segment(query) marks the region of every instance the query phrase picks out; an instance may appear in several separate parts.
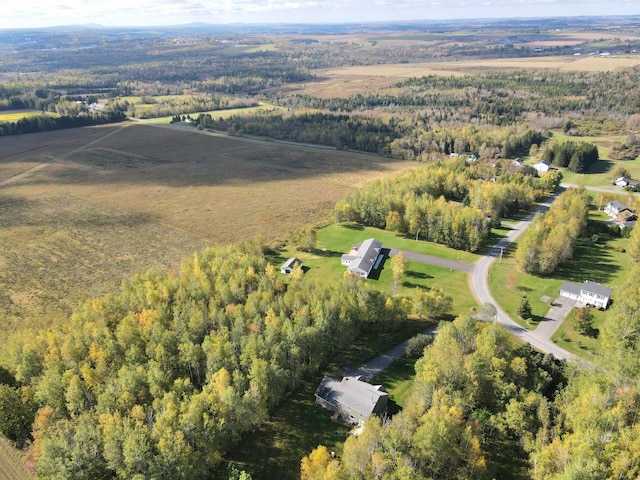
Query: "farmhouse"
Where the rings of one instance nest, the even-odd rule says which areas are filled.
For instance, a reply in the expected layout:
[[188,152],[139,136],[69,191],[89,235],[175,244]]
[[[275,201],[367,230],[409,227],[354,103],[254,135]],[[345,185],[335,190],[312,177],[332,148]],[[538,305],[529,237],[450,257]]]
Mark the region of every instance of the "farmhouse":
[[287,260],[281,267],[281,273],[286,274],[291,274],[296,265],[297,266],[302,266],[302,261],[296,257],[292,257]]
[[543,160],[534,164],[533,167],[538,173],[538,174],[542,174],[547,172],[549,171],[551,167],[551,163],[547,160]]
[[372,385],[361,380],[359,376],[347,376],[340,379],[325,375],[315,393],[316,402],[334,414],[334,419],[340,417],[345,421],[352,424],[363,424],[372,414],[383,415],[387,410],[387,404],[388,394],[381,385]]
[[612,218],[616,218],[620,216],[624,216],[625,218],[633,214],[632,210],[630,209],[620,202],[616,200],[609,203],[604,207],[604,211]]
[[343,254],[341,258],[342,265],[348,266],[348,271],[364,278],[368,277],[372,269],[377,268],[382,260],[383,256],[381,253],[382,246],[382,242],[373,238],[365,240],[359,247],[354,247],[349,254]]
[[618,186],[623,187],[630,187],[635,188],[637,187],[639,182],[633,180],[623,176],[618,178],[617,178],[614,183]]
[[612,289],[595,282],[585,281],[582,285],[567,281],[564,281],[559,291],[560,295],[568,298],[573,299],[585,304],[594,306],[602,309],[606,309],[608,305],[612,291]]

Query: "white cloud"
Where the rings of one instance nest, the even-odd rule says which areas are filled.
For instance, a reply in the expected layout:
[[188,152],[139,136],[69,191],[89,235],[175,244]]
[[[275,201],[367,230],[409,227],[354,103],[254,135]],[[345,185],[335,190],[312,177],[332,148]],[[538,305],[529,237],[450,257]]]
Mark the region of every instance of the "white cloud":
[[0,0],[0,28],[86,23],[97,23],[107,25],[164,25],[199,21],[212,23],[243,22],[334,22],[472,17],[477,16],[545,16],[587,14],[595,15],[620,14],[640,14],[640,3],[630,0],[612,0],[606,3],[601,0],[108,0],[30,0],[21,2],[13,0]]

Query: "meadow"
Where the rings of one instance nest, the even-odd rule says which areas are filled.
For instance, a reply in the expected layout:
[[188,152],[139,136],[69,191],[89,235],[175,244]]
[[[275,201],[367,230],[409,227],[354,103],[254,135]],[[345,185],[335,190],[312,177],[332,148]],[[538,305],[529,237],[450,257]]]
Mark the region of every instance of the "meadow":
[[[12,110],[10,111],[6,111],[0,112],[0,122],[15,122],[21,119],[43,114],[43,112],[36,110]],[[46,115],[56,116],[56,113],[45,112]]]
[[231,243],[260,236],[273,245],[283,240],[289,230],[327,222],[327,215],[337,200],[357,186],[377,178],[388,177],[416,165],[378,157],[215,135],[172,126],[127,124],[42,133],[0,139],[0,303],[3,332],[10,333],[34,327],[40,328],[67,317],[75,306],[84,299],[117,291],[121,282],[133,274],[153,270],[179,269],[181,260],[209,244]]
[[477,59],[452,61],[355,66],[321,69],[316,71],[316,79],[299,84],[294,87],[289,87],[288,90],[329,98],[338,96],[346,97],[378,88],[387,87],[410,78],[432,75],[449,76],[473,75],[485,72],[529,70],[534,71],[546,70],[557,71],[590,72],[615,71],[640,65],[640,55],[630,54],[622,56],[549,56],[514,58]]

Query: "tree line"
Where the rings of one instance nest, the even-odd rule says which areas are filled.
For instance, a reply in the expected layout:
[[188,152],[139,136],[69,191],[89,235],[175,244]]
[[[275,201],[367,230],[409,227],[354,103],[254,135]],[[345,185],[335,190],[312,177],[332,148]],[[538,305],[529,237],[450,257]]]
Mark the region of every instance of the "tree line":
[[542,159],[551,162],[551,164],[557,167],[565,167],[570,171],[577,173],[583,173],[589,169],[589,167],[599,159],[599,153],[597,147],[593,144],[586,142],[581,142],[568,141],[561,143],[554,143],[545,147],[542,152]]
[[119,122],[126,119],[125,115],[121,112],[111,111],[86,113],[73,116],[61,115],[63,116],[43,115],[37,115],[23,118],[15,122],[0,122],[0,136],[12,135],[70,128]]
[[354,222],[364,225],[388,229],[463,250],[476,251],[488,237],[491,225],[499,225],[501,218],[522,209],[527,209],[547,191],[552,191],[558,186],[560,178],[555,171],[541,179],[522,174],[505,172],[498,177],[496,167],[468,166],[464,160],[452,160],[431,163],[425,167],[411,170],[393,179],[376,181],[349,194],[337,204],[334,210],[334,219],[339,222]]
[[571,258],[578,239],[586,229],[587,223],[589,202],[584,189],[569,188],[556,199],[546,213],[537,213],[530,226],[519,241],[515,257],[521,269],[527,273],[538,275],[548,275],[554,272],[559,265]]
[[20,445],[29,444],[28,461],[37,465],[38,478],[207,478],[219,467],[225,453],[246,433],[258,427],[281,400],[337,352],[347,347],[363,329],[384,331],[413,310],[422,318],[436,318],[452,306],[450,297],[440,290],[416,293],[414,308],[412,298],[387,297],[356,276],[346,275],[338,285],[318,285],[306,280],[298,268],[286,284],[267,260],[260,245],[250,242],[234,246],[207,248],[184,261],[179,272],[139,274],[123,284],[120,294],[89,300],[72,314],[68,322],[15,341],[8,346],[4,365],[15,381],[0,387],[0,431]]

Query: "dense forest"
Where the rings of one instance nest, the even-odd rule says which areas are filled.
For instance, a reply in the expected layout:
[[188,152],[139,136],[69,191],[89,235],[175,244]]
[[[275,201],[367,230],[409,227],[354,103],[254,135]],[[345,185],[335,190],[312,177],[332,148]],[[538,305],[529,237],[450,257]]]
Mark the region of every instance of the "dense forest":
[[91,300],[75,313],[68,323],[9,345],[6,366],[19,386],[0,389],[0,418],[21,412],[0,427],[5,435],[21,444],[33,438],[28,454],[41,478],[205,478],[221,463],[223,454],[247,432],[262,424],[270,410],[307,375],[314,372],[335,352],[350,344],[361,329],[386,329],[394,314],[385,296],[355,277],[347,276],[341,284],[326,288],[304,281],[300,270],[287,285],[277,276],[274,267],[267,263],[259,245],[249,243],[231,247],[208,248],[183,263],[179,274],[141,274],[124,284],[120,295]]
[[558,266],[571,258],[578,238],[586,231],[589,206],[589,200],[585,190],[570,188],[559,196],[546,213],[542,214],[538,213],[518,244],[516,258],[520,267],[525,272],[538,275],[548,275],[554,272]]
[[339,222],[352,222],[399,232],[462,250],[476,251],[484,244],[490,232],[491,225],[498,226],[501,219],[522,209],[527,210],[533,203],[558,187],[561,177],[558,171],[547,172],[540,178],[517,172],[508,163],[496,162],[493,167],[486,164],[470,165],[461,159],[453,159],[432,164],[427,167],[412,170],[392,180],[376,181],[349,194],[334,208],[334,219]]

